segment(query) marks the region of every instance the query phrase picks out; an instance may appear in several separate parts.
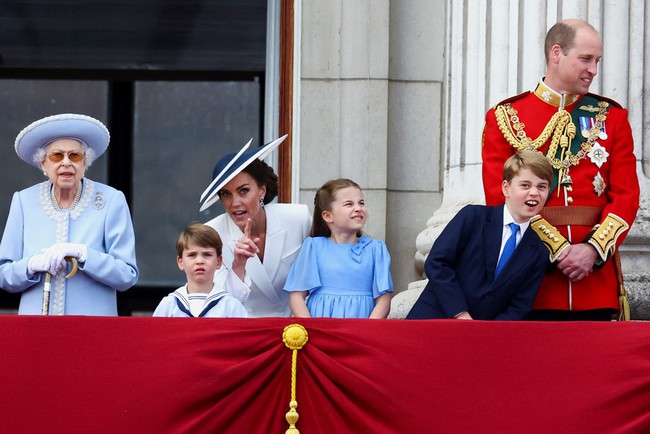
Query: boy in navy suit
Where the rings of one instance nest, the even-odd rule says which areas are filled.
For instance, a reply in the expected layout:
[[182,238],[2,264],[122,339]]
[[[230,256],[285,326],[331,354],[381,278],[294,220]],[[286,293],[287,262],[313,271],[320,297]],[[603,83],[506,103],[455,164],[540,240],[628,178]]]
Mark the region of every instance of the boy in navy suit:
[[550,261],[549,252],[536,232],[529,229],[530,219],[538,214],[546,202],[553,174],[551,163],[544,155],[536,151],[521,150],[504,162],[502,189],[506,204],[497,206],[469,205],[460,210],[444,229],[434,244],[425,263],[425,273],[430,280],[407,317],[409,319],[448,318],[490,320],[521,320],[531,309],[537,290]]

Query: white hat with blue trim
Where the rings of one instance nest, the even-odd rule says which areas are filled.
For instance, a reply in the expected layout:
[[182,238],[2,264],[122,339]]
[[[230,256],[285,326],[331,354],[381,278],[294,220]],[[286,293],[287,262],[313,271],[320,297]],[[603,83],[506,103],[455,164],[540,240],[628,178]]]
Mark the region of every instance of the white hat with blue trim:
[[204,211],[219,200],[219,191],[252,162],[256,159],[263,159],[268,155],[284,141],[288,135],[285,135],[256,149],[247,151],[252,141],[252,138],[239,152],[229,154],[221,158],[217,163],[213,171],[213,180],[200,197],[200,212]]

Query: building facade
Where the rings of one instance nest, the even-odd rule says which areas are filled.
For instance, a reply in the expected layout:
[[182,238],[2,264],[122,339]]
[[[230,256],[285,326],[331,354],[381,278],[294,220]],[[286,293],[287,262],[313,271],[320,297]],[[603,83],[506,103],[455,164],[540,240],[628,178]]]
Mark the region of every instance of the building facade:
[[296,146],[299,163],[297,200],[310,205],[316,188],[329,178],[351,177],[365,189],[370,216],[366,232],[387,242],[393,262],[392,270],[397,291],[391,316],[403,318],[424,285],[422,267],[432,243],[450,218],[463,206],[470,203],[484,203],[481,176],[481,136],[486,110],[504,98],[534,88],[545,70],[543,44],[545,33],[551,25],[562,18],[581,18],[590,22],[602,35],[604,53],[600,69],[590,91],[612,98],[628,109],[634,136],[641,191],[641,206],[637,218],[621,250],[627,289],[630,294],[633,319],[650,319],[650,294],[646,287],[650,277],[648,179],[645,174],[650,165],[650,113],[645,109],[649,97],[647,89],[650,82],[649,34],[643,24],[650,15],[650,4],[617,0],[606,2],[583,0],[532,1],[500,0],[481,2],[442,0],[409,0],[307,1],[298,2],[299,58],[295,65],[299,72],[295,102],[300,106]]

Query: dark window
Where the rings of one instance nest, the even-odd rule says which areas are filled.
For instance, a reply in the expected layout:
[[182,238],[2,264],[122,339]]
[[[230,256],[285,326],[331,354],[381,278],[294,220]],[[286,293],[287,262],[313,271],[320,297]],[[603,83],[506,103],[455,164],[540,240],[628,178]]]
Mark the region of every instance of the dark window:
[[[3,169],[0,174],[0,222],[4,225],[13,192],[27,187],[43,179],[42,173],[21,162],[14,152],[13,141],[19,130],[37,118],[57,113],[72,112],[87,114],[105,122],[112,134],[110,149],[87,172],[89,178],[112,185],[125,193],[130,205],[136,233],[137,257],[141,275],[138,285],[120,296],[120,314],[153,309],[163,296],[184,282],[185,276],[176,266],[174,242],[177,233],[190,222],[204,222],[223,211],[218,205],[203,213],[198,212],[198,198],[210,181],[212,169],[219,156],[236,150],[252,137],[254,144],[260,145],[263,126],[267,0],[205,1],[181,0],[168,1],[122,0],[86,2],[78,1],[19,0],[3,2],[0,12],[0,98],[3,107],[0,134],[5,145],[0,147]],[[11,309],[17,307],[18,298],[1,291],[0,308]]]
[[81,0],[3,0],[0,19],[1,62],[3,68],[18,68],[114,70],[140,71],[145,70],[176,71],[248,71],[263,72],[265,67],[266,31],[266,0],[96,0],[92,2]]

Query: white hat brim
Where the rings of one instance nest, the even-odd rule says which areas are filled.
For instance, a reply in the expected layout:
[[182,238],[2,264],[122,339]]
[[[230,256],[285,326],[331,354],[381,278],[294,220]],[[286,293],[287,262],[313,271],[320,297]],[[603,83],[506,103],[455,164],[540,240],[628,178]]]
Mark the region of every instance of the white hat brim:
[[218,176],[213,179],[209,186],[205,189],[200,198],[200,202],[204,201],[206,196],[211,192],[214,186],[220,179],[220,178],[232,165],[249,147],[252,142],[252,137],[241,149],[231,160],[224,168]]
[[203,212],[219,200],[219,191],[245,168],[256,159],[262,159],[266,157],[284,141],[289,136],[286,133],[285,135],[261,147],[248,158],[241,163],[231,173],[224,177],[224,174],[228,172],[240,156],[244,153],[251,143],[252,139],[234,156],[204,191],[201,196],[199,212]]

